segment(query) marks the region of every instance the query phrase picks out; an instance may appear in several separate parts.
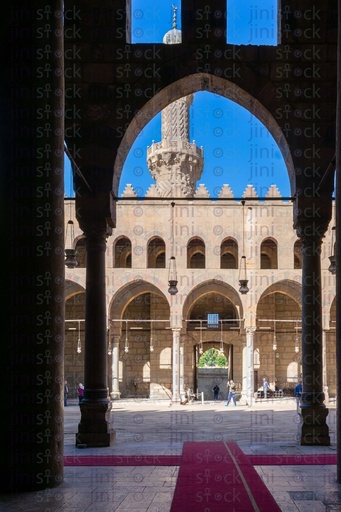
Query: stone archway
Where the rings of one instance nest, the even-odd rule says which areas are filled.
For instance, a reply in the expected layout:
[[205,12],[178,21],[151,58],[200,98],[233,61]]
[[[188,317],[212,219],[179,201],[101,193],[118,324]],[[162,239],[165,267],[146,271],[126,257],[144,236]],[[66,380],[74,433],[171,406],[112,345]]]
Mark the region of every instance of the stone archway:
[[221,96],[235,102],[246,109],[258,118],[270,132],[278,146],[282,154],[287,167],[292,191],[293,195],[295,190],[295,177],[294,166],[290,152],[290,150],[280,126],[268,109],[264,106],[268,102],[264,96],[264,104],[250,94],[247,90],[228,80],[216,76],[203,73],[195,73],[197,74],[187,76],[174,82],[163,89],[144,105],[132,119],[127,129],[126,129],[118,150],[114,165],[113,187],[112,187],[114,195],[117,195],[119,182],[124,162],[133,143],[141,131],[154,116],[165,108],[171,103],[183,97],[202,91],[210,92]]
[[[260,362],[258,372],[259,377],[258,388],[261,384],[262,377],[266,375],[272,389],[282,389],[288,393],[292,392],[294,385],[302,370],[301,365],[302,356],[301,331],[301,285],[295,281],[282,280],[268,287],[261,295],[257,305],[257,329],[255,335],[255,344],[260,354]],[[298,370],[294,380],[292,371],[293,366]],[[290,368],[290,377],[288,380],[288,368]]]
[[228,370],[222,371],[225,384],[220,387],[225,392],[227,378],[232,375],[240,390],[242,385],[242,350],[243,338],[241,334],[243,327],[240,321],[243,317],[243,310],[241,300],[235,289],[225,282],[218,280],[211,280],[203,282],[191,290],[188,294],[183,306],[184,332],[184,368],[183,373],[184,389],[191,388],[194,392],[203,391],[209,394],[208,383],[203,384],[205,389],[201,389],[201,381],[199,374],[199,360],[202,352],[210,348],[222,349],[229,361]]
[[171,392],[172,372],[171,354],[172,338],[169,328],[170,311],[168,301],[161,291],[154,285],[142,280],[138,280],[122,287],[112,298],[109,309],[109,341],[112,353],[111,366],[109,370],[110,393],[112,398],[136,397],[168,399]]
[[64,376],[68,383],[69,391],[69,398],[73,399],[77,398],[77,389],[79,382],[84,382],[84,343],[85,321],[85,291],[84,287],[73,281],[67,280],[65,283],[65,336],[64,359]]

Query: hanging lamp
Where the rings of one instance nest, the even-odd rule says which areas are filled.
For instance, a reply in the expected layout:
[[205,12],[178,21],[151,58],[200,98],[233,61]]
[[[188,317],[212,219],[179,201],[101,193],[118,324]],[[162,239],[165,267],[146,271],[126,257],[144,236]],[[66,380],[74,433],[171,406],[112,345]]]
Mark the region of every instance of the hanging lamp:
[[108,350],[107,352],[110,357],[112,354],[112,344],[110,340],[110,329],[108,326],[107,332],[108,346]]
[[200,336],[199,353],[202,354],[203,354],[203,350],[202,333],[202,320],[200,320]]
[[125,346],[124,350],[126,354],[127,353],[129,352],[128,337],[128,321],[126,321],[126,331],[125,342]]
[[223,321],[224,320],[220,319],[221,327],[221,343],[219,351],[219,354],[222,355],[224,354],[223,343]]
[[170,259],[169,265],[168,282],[169,286],[168,291],[171,295],[175,295],[178,293],[177,284],[178,283],[177,278],[176,263],[175,258],[173,255]]
[[295,353],[299,353],[299,345],[298,330],[299,328],[296,324],[295,329],[296,333],[295,336]]
[[239,292],[242,294],[246,294],[249,292],[247,275],[246,268],[245,244],[245,224],[244,220],[245,210],[245,200],[241,201],[243,207],[242,212],[242,254],[240,263],[239,276]]
[[329,272],[334,275],[336,274],[336,259],[334,251],[334,247],[335,239],[334,241],[335,231],[335,226],[332,227],[331,247],[331,255],[329,256],[330,264],[328,268]]
[[78,334],[77,349],[77,353],[81,353],[82,349],[81,345],[80,330],[80,321],[78,321]]
[[273,350],[276,351],[277,349],[277,344],[276,329],[276,325],[274,320],[274,329],[273,344]]
[[168,291],[172,296],[178,294],[177,282],[178,284],[177,277],[176,262],[174,254],[174,208],[175,204],[173,201],[171,204],[172,209],[171,210],[171,253],[172,255],[169,262],[168,282],[169,286]]
[[153,352],[154,351],[153,340],[153,322],[151,318],[150,334],[150,352]]
[[76,250],[73,245],[74,241],[74,223],[72,219],[71,210],[71,201],[69,204],[70,211],[69,218],[66,229],[65,240],[65,260],[64,262],[67,268],[71,268],[72,269],[79,265],[76,259]]

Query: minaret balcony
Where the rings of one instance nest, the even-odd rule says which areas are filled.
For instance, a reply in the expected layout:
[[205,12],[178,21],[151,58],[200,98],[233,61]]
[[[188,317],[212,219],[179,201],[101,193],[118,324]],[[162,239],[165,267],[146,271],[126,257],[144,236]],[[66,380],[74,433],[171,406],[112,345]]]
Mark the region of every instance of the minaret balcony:
[[147,148],[147,155],[148,159],[153,156],[159,155],[165,152],[172,152],[186,154],[190,156],[196,157],[203,160],[203,148],[196,146],[195,142],[191,142],[180,139],[176,140],[171,140],[165,139],[161,141],[153,144]]

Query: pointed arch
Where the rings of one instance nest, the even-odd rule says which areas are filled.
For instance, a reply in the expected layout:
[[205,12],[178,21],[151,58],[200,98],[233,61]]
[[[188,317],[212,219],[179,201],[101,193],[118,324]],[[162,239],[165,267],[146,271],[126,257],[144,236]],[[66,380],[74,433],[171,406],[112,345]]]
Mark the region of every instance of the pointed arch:
[[205,255],[206,250],[204,241],[199,237],[193,237],[188,241],[187,248],[187,268],[206,268],[206,253]]
[[231,237],[227,237],[222,241],[220,249],[220,269],[238,269],[238,244],[235,239]]
[[166,248],[164,240],[160,237],[156,236],[152,236],[149,240],[147,244],[147,268],[166,268]]
[[[269,101],[269,95],[266,86],[262,88],[261,96],[258,100],[248,92],[247,88],[254,78],[253,71],[245,69],[245,89],[226,79],[205,73],[196,73],[179,79],[158,92],[138,110],[137,114],[133,117],[120,143],[114,164],[114,173],[112,185],[113,194],[117,195],[120,177],[122,172],[124,162],[137,136],[154,116],[174,101],[200,91],[207,91],[222,96],[235,102],[246,109],[263,123],[276,142],[285,162],[289,177],[292,194],[294,194],[296,180],[293,161],[287,141],[277,121],[266,107]],[[269,81],[269,87],[273,87]]]
[[269,237],[264,239],[261,244],[260,253],[260,269],[278,269],[278,245],[275,239]]

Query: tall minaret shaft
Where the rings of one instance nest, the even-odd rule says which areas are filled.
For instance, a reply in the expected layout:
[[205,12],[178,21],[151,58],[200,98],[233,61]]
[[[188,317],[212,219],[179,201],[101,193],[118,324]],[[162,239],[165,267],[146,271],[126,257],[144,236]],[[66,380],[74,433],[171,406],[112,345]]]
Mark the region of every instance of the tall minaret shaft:
[[162,111],[162,140],[166,139],[173,140],[183,140],[189,142],[189,108],[193,99],[193,95],[185,97],[172,103]]
[[[162,112],[162,125],[161,130],[162,138],[161,142],[155,143],[147,149],[147,162],[149,170],[156,183],[156,187],[158,194],[162,197],[189,197],[194,196],[196,183],[200,179],[203,168],[203,150],[195,145],[195,142],[189,142],[189,108],[194,97],[191,95],[179,99],[167,106]],[[165,34],[163,41],[167,44],[179,44],[181,41],[181,31],[176,28],[176,9],[173,5],[173,28]]]

